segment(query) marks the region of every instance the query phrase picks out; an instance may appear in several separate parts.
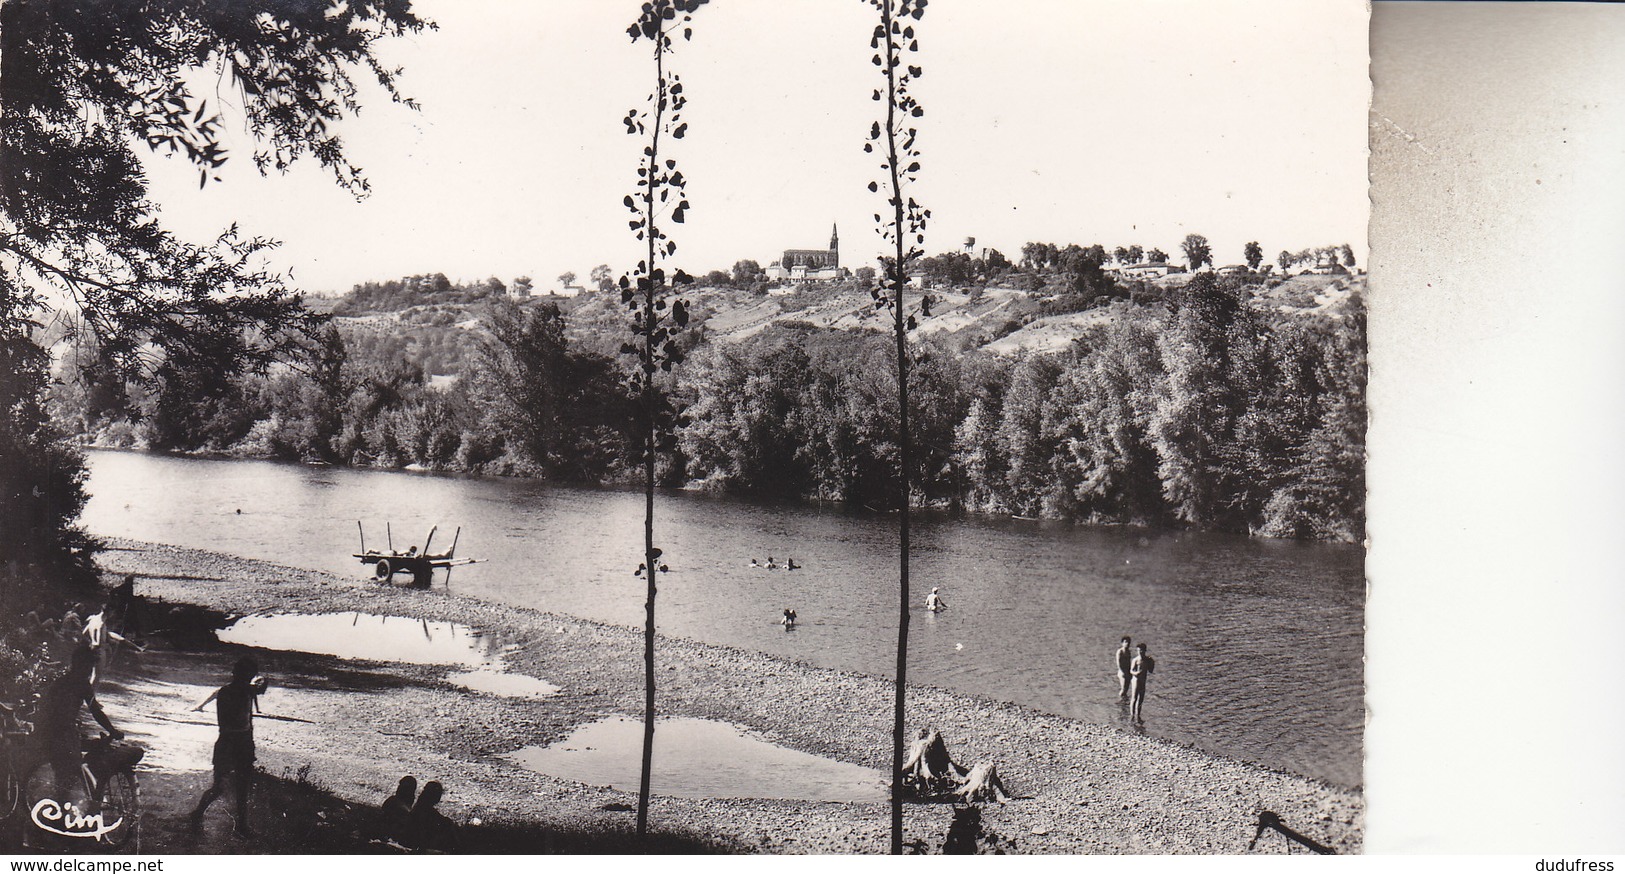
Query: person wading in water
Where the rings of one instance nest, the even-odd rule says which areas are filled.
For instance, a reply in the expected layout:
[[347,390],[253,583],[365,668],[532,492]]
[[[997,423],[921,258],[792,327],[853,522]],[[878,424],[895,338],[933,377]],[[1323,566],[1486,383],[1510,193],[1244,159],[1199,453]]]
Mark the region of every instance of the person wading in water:
[[1134,655],[1131,645],[1131,638],[1125,635],[1121,640],[1120,645],[1116,652],[1117,673],[1120,685],[1120,700],[1127,701],[1130,695],[1131,667]]
[[265,690],[265,681],[257,676],[259,668],[254,658],[244,656],[235,663],[231,682],[217,690],[192,710],[199,711],[212,700],[216,705],[219,734],[213,753],[213,783],[204,793],[190,817],[190,825],[194,832],[201,830],[205,813],[210,804],[223,793],[230,777],[236,797],[236,822],[233,833],[240,837],[251,837],[252,833],[248,827],[248,792],[255,760],[252,719],[253,713],[258,710],[257,696]]
[[1133,679],[1133,686],[1131,706],[1131,716],[1136,721],[1142,721],[1141,711],[1146,692],[1148,680],[1155,668],[1155,661],[1147,652],[1147,644],[1141,643],[1136,646],[1137,654],[1131,664],[1131,672]]

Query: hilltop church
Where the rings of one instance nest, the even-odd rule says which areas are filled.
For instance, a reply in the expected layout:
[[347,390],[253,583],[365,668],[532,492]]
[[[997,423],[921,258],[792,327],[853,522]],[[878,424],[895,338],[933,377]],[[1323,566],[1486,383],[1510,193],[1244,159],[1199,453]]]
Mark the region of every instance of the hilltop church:
[[767,269],[768,275],[775,280],[805,281],[836,280],[844,278],[847,272],[839,265],[838,231],[833,224],[828,250],[786,249],[779,260],[773,263]]

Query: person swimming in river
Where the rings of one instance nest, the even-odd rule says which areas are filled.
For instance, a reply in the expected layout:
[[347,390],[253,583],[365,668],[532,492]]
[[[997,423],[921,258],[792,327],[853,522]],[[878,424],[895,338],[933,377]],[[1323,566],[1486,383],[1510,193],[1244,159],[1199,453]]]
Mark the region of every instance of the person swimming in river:
[[799,569],[803,566],[797,564],[792,557],[787,560],[786,570],[794,570]]
[[788,607],[783,610],[783,615],[781,622],[787,630],[793,629],[796,625],[797,615],[794,609]]
[[773,557],[769,556],[767,559],[766,568],[769,569],[780,569]]
[[760,569],[763,567],[755,557],[751,558],[749,563],[749,567],[755,569]]
[[928,611],[935,612],[939,612],[947,607],[939,593],[941,587],[933,587],[925,599],[925,607]]

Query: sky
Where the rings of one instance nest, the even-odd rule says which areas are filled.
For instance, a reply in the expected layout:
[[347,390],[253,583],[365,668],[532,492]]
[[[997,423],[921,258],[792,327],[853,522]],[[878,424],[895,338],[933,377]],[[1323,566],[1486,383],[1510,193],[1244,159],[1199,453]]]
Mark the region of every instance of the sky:
[[[1361,0],[1162,0],[1154,3],[1069,0],[935,0],[919,26],[922,172],[911,194],[934,212],[925,247],[931,253],[960,249],[968,236],[1015,259],[1026,241],[1159,247],[1174,255],[1187,232],[1206,235],[1219,264],[1240,262],[1245,242],[1258,240],[1270,259],[1283,249],[1350,243],[1363,264],[1367,216],[1367,12]],[[556,288],[565,270],[583,276],[601,262],[621,273],[640,256],[620,199],[632,191],[642,141],[626,134],[621,119],[648,96],[654,71],[648,45],[625,36],[638,4],[592,0],[420,0],[416,7],[440,28],[384,47],[385,62],[404,67],[401,88],[421,104],[421,112],[394,105],[378,88],[363,89],[364,112],[339,128],[353,161],[365,169],[374,193],[358,203],[312,160],[262,180],[248,159],[253,146],[232,108],[231,88],[205,81],[200,93],[220,103],[234,156],[219,181],[199,191],[195,171],[178,159],[149,160],[152,191],[167,224],[184,237],[207,241],[231,223],[284,243],[271,262],[309,292],[344,291],[357,282],[439,271],[457,280],[532,276],[538,289]],[[822,248],[837,224],[846,267],[871,263],[882,247],[871,216],[884,205],[866,187],[880,167],[861,147],[880,107],[869,95],[882,79],[870,60],[871,8],[857,0],[719,0],[698,11],[691,43],[679,43],[672,65],[685,82],[689,134],[669,151],[690,181],[688,222],[671,228],[679,249],[671,265],[698,273],[750,258],[765,266],[785,248]]]

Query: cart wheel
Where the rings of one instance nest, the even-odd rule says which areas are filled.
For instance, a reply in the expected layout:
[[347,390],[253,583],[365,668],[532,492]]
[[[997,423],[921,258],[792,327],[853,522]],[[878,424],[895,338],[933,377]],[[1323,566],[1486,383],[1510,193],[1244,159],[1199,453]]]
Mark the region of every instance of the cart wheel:
[[426,563],[422,563],[412,568],[414,585],[424,588],[431,587],[433,566]]
[[375,565],[374,569],[375,577],[380,580],[387,580],[392,576],[393,570],[388,559],[380,559]]

